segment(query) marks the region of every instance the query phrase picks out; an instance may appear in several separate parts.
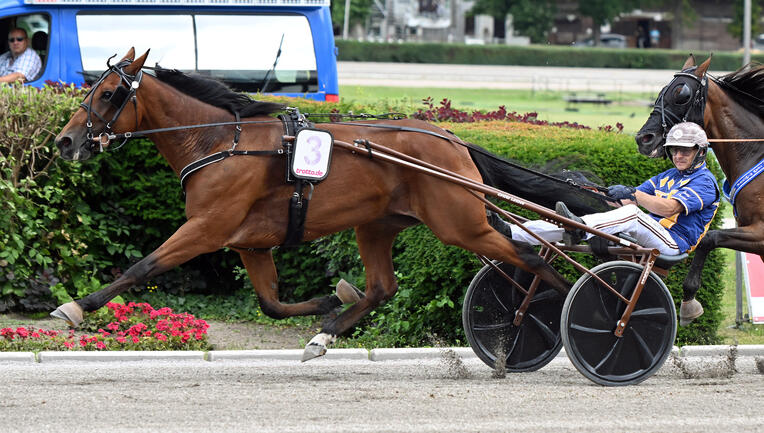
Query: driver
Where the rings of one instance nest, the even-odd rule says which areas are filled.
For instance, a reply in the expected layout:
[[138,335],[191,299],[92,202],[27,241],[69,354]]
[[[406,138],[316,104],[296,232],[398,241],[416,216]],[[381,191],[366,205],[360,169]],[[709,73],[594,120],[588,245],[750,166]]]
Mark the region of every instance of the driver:
[[[719,205],[719,195],[715,177],[707,168],[705,160],[709,143],[705,132],[698,124],[685,122],[673,126],[665,139],[664,150],[675,166],[649,179],[636,188],[622,185],[615,185],[608,188],[608,195],[619,201],[621,206],[614,210],[579,217],[571,213],[563,202],[556,202],[556,212],[560,215],[609,234],[624,233],[636,239],[637,243],[646,248],[656,248],[664,255],[674,255],[693,250],[708,229]],[[577,243],[582,239],[590,239],[593,235],[582,230],[566,230],[551,223],[540,220],[526,222],[523,226],[550,242],[564,241],[568,244]],[[495,215],[490,215],[489,222],[501,232],[512,239],[538,245],[538,241],[523,229],[503,221]],[[684,326],[703,314],[703,306],[692,296],[685,295],[680,307],[680,325]],[[638,206],[644,207],[648,212],[643,212]]]
[[10,30],[8,37],[9,51],[0,55],[0,83],[26,82],[36,78],[42,67],[41,59],[35,51],[29,47],[29,42],[27,34],[25,30],[20,28],[14,28]]

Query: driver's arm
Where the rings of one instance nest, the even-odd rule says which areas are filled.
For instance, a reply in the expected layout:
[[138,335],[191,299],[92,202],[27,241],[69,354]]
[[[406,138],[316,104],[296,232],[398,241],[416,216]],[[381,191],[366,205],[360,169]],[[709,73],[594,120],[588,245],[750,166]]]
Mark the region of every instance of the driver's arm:
[[[665,217],[670,217],[684,210],[684,208],[678,200],[671,198],[663,198],[648,194],[642,191],[637,190],[635,193],[636,201],[634,204],[638,204],[646,209],[651,213]],[[624,199],[622,203],[626,204]]]

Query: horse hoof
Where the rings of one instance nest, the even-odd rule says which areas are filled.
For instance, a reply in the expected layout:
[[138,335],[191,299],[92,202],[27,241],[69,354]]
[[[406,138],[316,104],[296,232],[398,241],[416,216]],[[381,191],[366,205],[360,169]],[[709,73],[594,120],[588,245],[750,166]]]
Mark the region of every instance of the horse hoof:
[[341,279],[338,283],[336,287],[336,295],[340,300],[344,304],[352,304],[360,301],[361,297],[359,293],[362,293],[355,286],[349,283],[345,280]]
[[306,345],[303,355],[300,362],[304,362],[317,357],[325,355],[327,349],[325,346],[313,343],[309,343],[311,344]]
[[72,301],[72,302],[67,303],[60,306],[54,311],[50,313],[51,316],[65,321],[72,327],[77,327],[83,320],[83,310],[76,302]]
[[325,333],[320,333],[311,339],[311,341],[306,346],[301,361],[304,362],[326,354],[327,349],[327,345],[333,343],[337,337],[335,337]]

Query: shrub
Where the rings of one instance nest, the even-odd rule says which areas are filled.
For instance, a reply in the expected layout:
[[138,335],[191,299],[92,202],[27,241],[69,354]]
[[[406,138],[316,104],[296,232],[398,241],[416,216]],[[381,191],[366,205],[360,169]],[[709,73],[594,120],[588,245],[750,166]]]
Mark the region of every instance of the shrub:
[[[678,70],[690,54],[685,50],[646,50],[599,48],[584,48],[565,46],[549,46],[541,45],[519,46],[487,45],[482,46],[446,43],[391,43],[363,42],[348,40],[335,40],[338,50],[338,60],[345,61],[470,64],[537,66],[563,66],[572,67],[661,69]],[[713,67],[718,70],[736,70],[742,63],[742,54],[729,52],[713,53]],[[753,54],[752,60],[764,63],[764,54]]]
[[[169,237],[184,221],[182,197],[177,178],[147,140],[134,140],[116,153],[109,153],[84,163],[70,163],[52,159],[52,132],[36,134],[26,147],[48,156],[43,161],[31,150],[20,153],[40,165],[13,171],[12,164],[19,160],[9,150],[14,138],[1,143],[2,190],[5,195],[0,212],[0,309],[48,310],[55,305],[47,288],[52,286],[56,302],[84,296],[119,275],[125,267]],[[471,254],[439,243],[425,227],[419,226],[402,231],[393,249],[400,289],[397,297],[368,317],[356,333],[359,338],[385,337],[394,345],[415,345],[428,342],[433,333],[449,342],[464,341],[460,317],[462,295],[479,266]],[[637,184],[670,165],[667,161],[652,160],[637,154],[632,138],[612,132],[538,125],[534,116],[496,112],[487,116],[502,121],[476,122],[485,118],[453,110],[445,100],[440,107],[426,107],[446,115],[436,119],[464,120],[471,115],[473,123],[439,123],[465,139],[527,166],[545,169],[565,168],[591,171],[605,184]],[[329,285],[342,277],[363,288],[365,276],[351,230],[296,248],[281,248],[275,252],[283,301],[300,301],[329,292]],[[0,87],[0,110],[8,107],[6,121],[30,126],[35,120],[22,121],[27,113],[40,113],[39,132],[59,129],[77,106],[81,93],[74,88],[34,90],[30,88]],[[197,291],[204,293],[233,293],[242,286],[232,272],[239,260],[229,251],[203,257],[147,284],[178,294]],[[721,258],[713,254],[704,273],[704,289],[699,296],[707,312],[694,326],[680,330],[679,342],[713,342],[718,321]],[[286,101],[304,112],[339,112],[398,111],[395,106],[365,107],[342,103],[327,104],[295,99],[268,97],[262,99]],[[669,285],[676,299],[680,299],[680,281],[686,272],[686,264],[674,268]],[[564,264],[558,268],[575,280],[576,276]],[[35,128],[16,137],[32,137]],[[593,266],[592,257],[586,257],[585,266]]]
[[206,322],[187,313],[174,314],[170,308],[155,309],[146,303],[130,303],[126,304],[108,303],[106,307],[88,316],[82,327],[97,333],[93,335],[83,334],[77,336],[73,330],[67,333],[31,328],[5,328],[0,330],[0,351],[82,350],[208,350],[207,330],[209,326]]

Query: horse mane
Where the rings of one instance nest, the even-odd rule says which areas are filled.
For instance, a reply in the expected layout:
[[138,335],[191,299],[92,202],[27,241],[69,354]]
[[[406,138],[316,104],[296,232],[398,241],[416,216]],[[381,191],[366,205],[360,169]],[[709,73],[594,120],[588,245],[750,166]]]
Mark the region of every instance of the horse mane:
[[762,100],[760,95],[764,95],[764,65],[756,63],[751,63],[744,66],[736,71],[723,76],[715,81],[730,97],[748,109],[764,118],[764,100]]
[[243,117],[250,117],[258,115],[268,115],[284,109],[283,104],[253,100],[248,94],[236,92],[220,81],[196,74],[187,74],[175,69],[166,69],[158,67],[154,69],[157,79],[183,93],[208,104],[224,109],[232,113],[237,112]]

